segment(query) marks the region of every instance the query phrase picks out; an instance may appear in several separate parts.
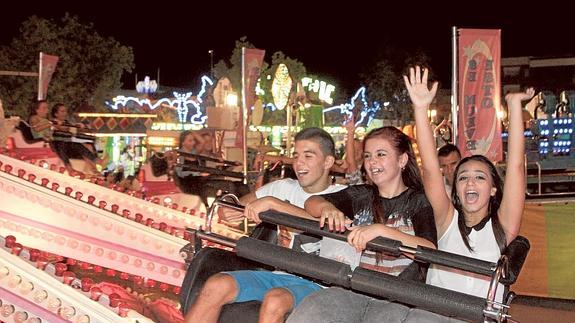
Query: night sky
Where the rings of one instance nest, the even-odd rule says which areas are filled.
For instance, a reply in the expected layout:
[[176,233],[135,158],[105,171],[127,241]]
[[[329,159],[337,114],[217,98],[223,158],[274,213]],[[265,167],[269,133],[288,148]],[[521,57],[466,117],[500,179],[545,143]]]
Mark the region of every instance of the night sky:
[[[390,4],[386,1],[349,1],[345,3],[309,1],[302,2],[274,1],[226,4],[222,1],[189,1],[186,5],[167,1],[156,1],[152,4],[123,4],[106,1],[60,1],[52,7],[20,0],[10,4],[11,10],[4,4],[0,25],[0,44],[5,45],[15,36],[22,21],[32,14],[47,18],[60,18],[67,12],[78,15],[83,22],[92,22],[99,33],[114,38],[123,44],[133,47],[138,78],[148,75],[155,79],[157,68],[161,68],[161,85],[192,86],[198,83],[199,77],[210,70],[210,49],[214,49],[214,63],[223,58],[229,58],[236,40],[245,35],[256,47],[266,50],[268,62],[272,53],[281,49],[287,56],[301,60],[309,72],[334,80],[350,93],[360,86],[358,74],[367,69],[379,52],[389,46],[412,51],[420,49],[431,57],[431,65],[444,87],[449,87],[451,63],[451,26],[466,28],[502,28],[502,56],[575,56],[575,31],[573,13],[565,4],[555,6],[552,1],[545,1],[536,6],[510,4],[506,1],[488,2],[464,0],[450,5],[435,1],[423,5],[406,1],[395,1],[402,4]],[[126,88],[133,88],[134,74],[123,76]]]

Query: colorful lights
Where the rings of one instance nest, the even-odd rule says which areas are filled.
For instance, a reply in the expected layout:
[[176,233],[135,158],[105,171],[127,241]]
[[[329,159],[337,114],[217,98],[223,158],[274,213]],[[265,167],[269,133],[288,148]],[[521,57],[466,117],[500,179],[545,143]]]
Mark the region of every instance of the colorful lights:
[[274,77],[271,90],[274,102],[277,109],[282,110],[288,104],[289,96],[291,90],[292,84],[292,80],[289,74],[288,67],[284,64],[279,64]]
[[[166,106],[175,108],[180,122],[189,122],[193,124],[204,124],[207,116],[203,114],[200,108],[200,105],[203,101],[202,97],[205,93],[207,85],[213,85],[213,81],[208,76],[202,76],[201,80],[202,84],[200,90],[195,98],[192,97],[192,92],[183,93],[173,92],[174,98],[176,99],[163,98],[152,103],[150,99],[142,99],[134,97],[118,96],[112,99],[113,103],[107,102],[105,103],[116,111],[121,106],[126,106],[128,103],[133,102],[141,106],[147,105],[152,111],[161,106]],[[188,115],[190,111],[190,104],[195,110],[192,116],[188,118]]]
[[331,84],[326,83],[325,81],[321,81],[316,79],[315,80],[309,77],[305,77],[301,79],[301,81],[303,87],[307,88],[308,91],[312,91],[318,94],[318,98],[323,101],[329,104],[333,104],[332,94],[335,90],[335,86]]
[[348,115],[345,117],[351,117],[353,109],[355,108],[355,103],[358,98],[360,99],[363,106],[360,112],[356,126],[360,124],[367,118],[367,126],[369,126],[374,117],[376,112],[380,109],[380,104],[377,102],[375,102],[370,106],[367,101],[366,96],[366,87],[361,87],[353,96],[348,103],[327,108],[322,111],[325,113],[331,111],[338,110],[339,108],[340,113]]

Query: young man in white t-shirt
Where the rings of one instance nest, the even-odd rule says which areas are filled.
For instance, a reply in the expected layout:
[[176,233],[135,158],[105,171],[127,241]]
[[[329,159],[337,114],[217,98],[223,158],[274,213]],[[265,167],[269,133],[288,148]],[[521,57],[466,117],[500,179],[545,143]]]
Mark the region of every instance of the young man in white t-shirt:
[[[215,274],[207,280],[200,293],[185,318],[185,322],[217,322],[222,306],[230,303],[257,300],[262,302],[259,317],[260,322],[283,322],[286,315],[307,295],[321,288],[319,285],[299,277],[285,273],[262,271],[235,271]],[[333,139],[327,132],[318,128],[307,128],[295,135],[295,147],[293,167],[298,181],[291,179],[279,180],[268,184],[240,199],[245,208],[243,215],[256,223],[260,222],[259,213],[272,209],[301,217],[314,219],[303,210],[304,203],[310,196],[335,192],[341,190],[344,186],[331,184],[329,172],[335,160],[335,151]],[[285,234],[284,230],[278,237],[278,243],[285,246],[293,246],[293,234]],[[229,221],[234,219],[234,215],[228,215],[224,218]]]

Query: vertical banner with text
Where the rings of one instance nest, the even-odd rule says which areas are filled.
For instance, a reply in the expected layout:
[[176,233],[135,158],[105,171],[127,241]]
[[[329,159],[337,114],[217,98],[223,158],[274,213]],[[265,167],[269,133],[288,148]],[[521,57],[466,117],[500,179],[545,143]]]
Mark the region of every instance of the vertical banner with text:
[[242,93],[243,97],[242,104],[242,109],[239,115],[239,125],[236,138],[236,147],[242,147],[244,138],[243,134],[244,132],[244,127],[250,126],[247,122],[252,107],[256,100],[255,88],[260,74],[265,52],[265,50],[244,47],[242,50]]
[[458,73],[459,89],[459,119],[457,144],[463,156],[478,154],[483,155],[492,161],[500,161],[504,158],[502,152],[501,123],[496,113],[500,110],[501,68],[501,30],[475,29],[459,29],[458,53],[459,69]]
[[40,51],[39,71],[38,90],[38,100],[45,100],[47,95],[48,86],[54,72],[59,59],[59,57],[45,54]]

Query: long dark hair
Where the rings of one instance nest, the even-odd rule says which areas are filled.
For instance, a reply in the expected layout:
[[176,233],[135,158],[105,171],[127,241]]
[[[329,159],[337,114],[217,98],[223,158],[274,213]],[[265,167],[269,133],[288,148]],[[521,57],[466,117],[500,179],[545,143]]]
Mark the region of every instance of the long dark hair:
[[[403,183],[408,187],[418,191],[423,191],[423,186],[420,173],[413,150],[411,143],[411,138],[396,128],[389,126],[374,129],[367,134],[364,139],[363,144],[364,152],[365,150],[365,145],[368,140],[376,138],[387,140],[394,148],[398,156],[406,152],[408,158],[406,164],[401,173]],[[376,197],[373,202],[374,216],[374,223],[385,223],[386,219],[384,211],[379,204]],[[373,187],[375,196],[379,196],[379,190],[374,184]]]
[[467,248],[471,251],[474,250],[470,247],[462,204],[457,193],[456,183],[460,167],[466,163],[472,161],[477,161],[486,165],[489,169],[492,180],[493,187],[496,188],[495,196],[490,196],[487,218],[491,219],[494,233],[496,240],[501,252],[506,248],[506,240],[505,235],[497,214],[503,197],[503,183],[502,179],[493,163],[489,159],[482,155],[472,155],[461,160],[457,166],[454,173],[455,178],[451,194],[452,199],[455,209],[459,212],[458,225],[459,231],[464,242]]

